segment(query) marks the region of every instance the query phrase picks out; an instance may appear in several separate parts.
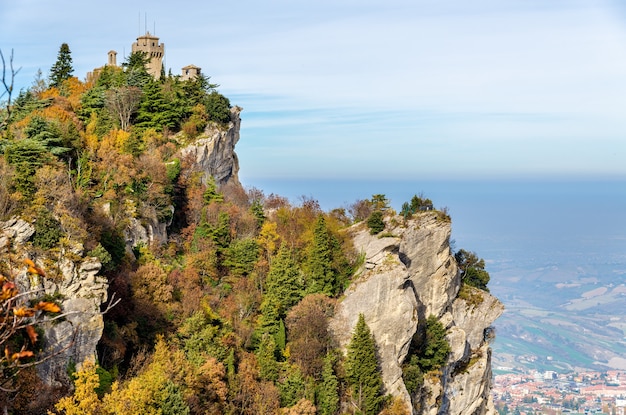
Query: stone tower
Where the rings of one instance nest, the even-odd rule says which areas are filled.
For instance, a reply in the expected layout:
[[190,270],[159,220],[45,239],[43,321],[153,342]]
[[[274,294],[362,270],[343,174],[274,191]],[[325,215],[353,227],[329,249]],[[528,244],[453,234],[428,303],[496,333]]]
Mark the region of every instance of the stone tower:
[[116,58],[117,52],[113,50],[112,50],[108,52],[108,60],[107,65],[109,66],[113,66],[113,67],[117,66],[116,62]]
[[186,80],[192,79],[197,77],[200,76],[201,72],[201,68],[192,64],[186,66],[182,68],[182,73],[181,80],[185,81]]
[[159,42],[159,38],[149,33],[151,32],[146,32],[146,34],[137,38],[137,42],[132,44],[132,52],[145,52],[148,59],[147,70],[155,79],[160,77],[162,69],[162,62],[164,55],[164,44]]

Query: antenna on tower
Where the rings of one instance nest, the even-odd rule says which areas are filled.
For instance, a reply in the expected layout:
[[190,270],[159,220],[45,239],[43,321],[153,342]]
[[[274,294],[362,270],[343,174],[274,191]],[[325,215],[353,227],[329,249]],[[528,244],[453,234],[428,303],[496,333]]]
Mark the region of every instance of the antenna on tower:
[[146,34],[147,32],[147,12],[145,13],[144,22],[144,27]]

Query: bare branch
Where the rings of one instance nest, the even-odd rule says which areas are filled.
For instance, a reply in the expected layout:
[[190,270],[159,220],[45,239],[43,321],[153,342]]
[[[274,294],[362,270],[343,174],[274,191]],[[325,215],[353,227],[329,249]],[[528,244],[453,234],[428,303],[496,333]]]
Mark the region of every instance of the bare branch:
[[0,100],[6,95],[8,95],[6,103],[6,119],[0,121],[0,130],[2,130],[9,125],[11,116],[11,102],[14,85],[15,76],[18,74],[21,69],[21,67],[15,70],[13,66],[13,58],[14,54],[12,48],[9,58],[9,64],[10,74],[7,78],[7,66],[6,61],[4,55],[0,49],[0,58],[2,61],[2,78],[1,80],[4,91],[0,95]]

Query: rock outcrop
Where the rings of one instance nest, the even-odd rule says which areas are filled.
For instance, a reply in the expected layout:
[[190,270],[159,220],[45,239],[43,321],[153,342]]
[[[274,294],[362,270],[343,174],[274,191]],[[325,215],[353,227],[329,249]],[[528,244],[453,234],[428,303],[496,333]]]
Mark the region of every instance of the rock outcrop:
[[229,184],[241,186],[238,178],[239,164],[234,148],[240,137],[240,115],[242,108],[235,106],[230,109],[230,116],[231,120],[226,129],[213,123],[209,123],[202,135],[181,150],[182,157],[192,157],[195,161],[194,163],[196,170],[203,172],[203,182],[206,183],[212,176],[218,186]]
[[[348,345],[359,314],[363,314],[377,344],[385,392],[401,399],[412,413],[435,414],[491,414],[495,412],[490,396],[491,368],[491,355],[487,334],[491,325],[503,310],[502,304],[487,292],[467,287],[466,291],[471,294],[472,302],[458,297],[461,281],[456,262],[451,252],[449,242],[451,229],[449,220],[438,211],[420,213],[406,222],[400,217],[387,217],[384,236],[371,235],[363,223],[351,228],[354,245],[365,257],[364,265],[338,305],[330,326],[333,336],[344,349]],[[402,379],[402,365],[407,357],[411,343],[419,327],[431,315],[435,315],[447,330],[447,338],[452,350],[443,371],[436,376],[425,376],[420,402],[414,402]]]
[[[102,335],[104,324],[100,308],[107,300],[108,281],[97,274],[102,266],[98,259],[84,256],[83,248],[80,244],[58,249],[43,254],[26,244],[35,232],[33,225],[21,219],[13,218],[5,222],[0,222],[0,255],[12,264],[13,276],[21,292],[31,292],[33,297],[40,298],[45,295],[53,298],[60,305],[65,318],[40,326],[45,330],[43,354],[48,357],[38,368],[41,379],[49,385],[69,382],[66,372],[71,361],[78,366],[87,359],[96,360],[96,346]],[[26,258],[30,259],[48,275],[46,277],[27,275],[27,267],[21,263]]]
[[[242,188],[238,178],[239,164],[234,148],[240,138],[241,108],[234,105],[230,111],[230,123],[225,126],[214,123],[209,123],[202,134],[191,143],[181,148],[180,152],[181,158],[191,158],[193,171],[201,173],[201,180],[205,185],[212,177],[217,186],[221,188],[228,186]],[[130,254],[133,248],[141,244],[148,246],[154,244],[162,244],[167,241],[168,231],[175,208],[171,205],[164,208],[170,212],[168,222],[160,221],[158,213],[146,206],[139,206],[128,198],[124,206],[126,219],[128,223],[124,232],[124,236],[127,250]],[[105,215],[111,216],[110,205],[104,203],[102,207]]]

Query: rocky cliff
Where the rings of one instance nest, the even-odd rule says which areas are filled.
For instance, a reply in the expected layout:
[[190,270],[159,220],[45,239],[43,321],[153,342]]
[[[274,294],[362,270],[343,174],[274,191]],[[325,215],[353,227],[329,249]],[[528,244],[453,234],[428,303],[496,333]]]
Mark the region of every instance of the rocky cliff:
[[[201,135],[180,149],[181,158],[191,158],[192,170],[202,174],[202,182],[206,184],[212,177],[218,187],[228,186],[242,188],[238,178],[239,166],[237,155],[234,150],[236,145],[240,138],[240,126],[241,122],[240,115],[242,108],[235,106],[230,109],[230,123],[225,126],[214,123],[209,123]],[[158,221],[156,211],[137,219],[137,207],[131,202],[126,206],[128,220],[128,224],[125,234],[126,245],[129,251],[134,247],[140,244],[150,245],[154,243],[161,244],[166,242],[168,234],[167,227],[171,224]],[[174,214],[174,205],[167,208]],[[105,205],[105,213],[109,214],[108,209]]]
[[183,148],[181,152],[183,157],[192,157],[195,161],[194,165],[197,170],[203,172],[203,182],[205,183],[212,176],[218,186],[223,186],[227,184],[234,184],[240,186],[238,177],[239,163],[234,148],[240,137],[240,115],[242,108],[235,106],[231,108],[230,116],[231,120],[229,124],[226,128],[213,123],[209,123],[202,135],[192,143]]
[[[491,379],[490,326],[503,311],[503,305],[487,292],[467,287],[463,299],[458,296],[461,285],[460,275],[449,245],[451,229],[449,220],[438,211],[420,213],[406,222],[400,216],[387,218],[384,236],[371,235],[363,223],[356,225],[350,230],[356,248],[365,256],[364,265],[338,305],[330,326],[333,336],[344,349],[348,345],[359,314],[363,314],[376,341],[386,393],[401,399],[412,413],[429,414],[490,414],[495,413],[489,392]],[[411,343],[418,330],[430,315],[435,315],[447,330],[447,338],[452,350],[442,372],[426,376],[419,393],[407,391],[402,376],[402,365],[407,357]]]
[[[28,242],[35,232],[34,225],[18,218],[13,218],[5,222],[0,222],[0,255],[5,263],[13,270],[15,280],[21,292],[31,292],[33,297],[40,298],[44,295],[54,299],[62,308],[65,318],[42,326],[45,331],[43,351],[45,356],[53,356],[38,366],[40,378],[50,385],[68,382],[67,372],[69,362],[79,365],[87,359],[96,360],[96,346],[102,335],[104,324],[100,308],[107,300],[107,280],[97,274],[102,266],[96,258],[84,256],[82,245],[75,243],[65,247],[43,252],[32,247]],[[27,267],[22,265],[22,261],[27,258],[32,260],[37,266],[45,271],[46,277],[35,276],[27,274]]]

